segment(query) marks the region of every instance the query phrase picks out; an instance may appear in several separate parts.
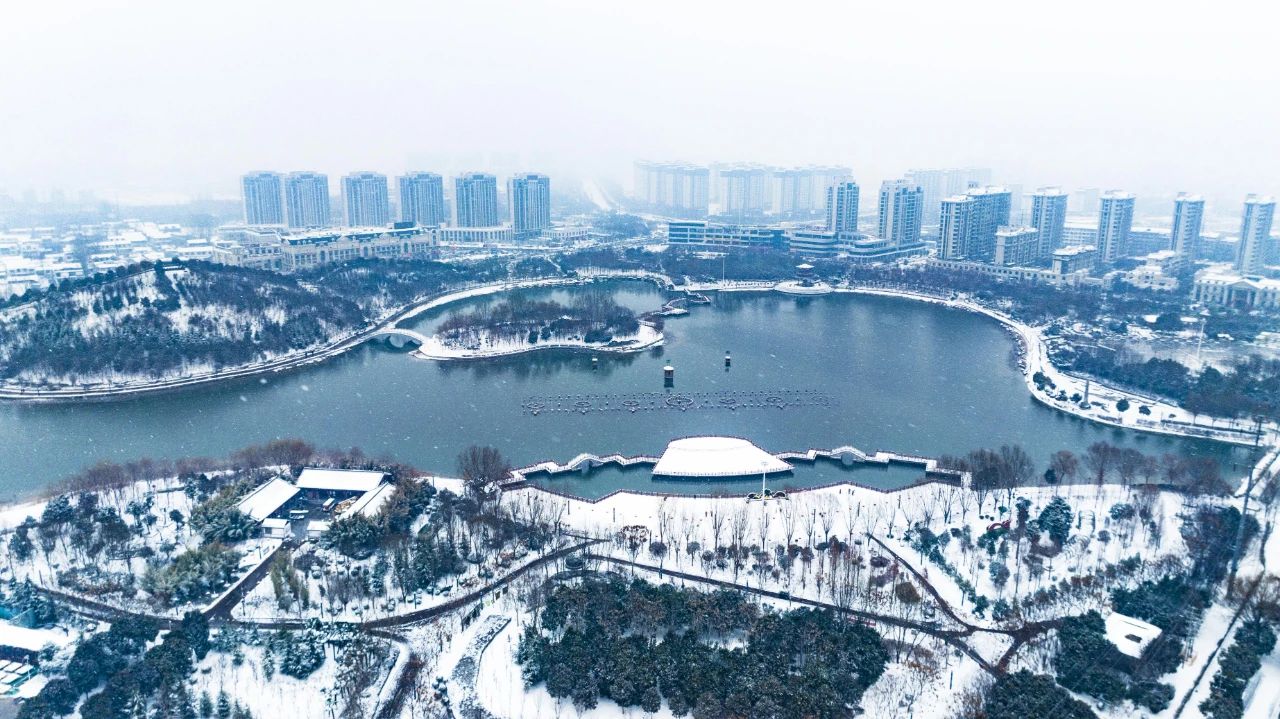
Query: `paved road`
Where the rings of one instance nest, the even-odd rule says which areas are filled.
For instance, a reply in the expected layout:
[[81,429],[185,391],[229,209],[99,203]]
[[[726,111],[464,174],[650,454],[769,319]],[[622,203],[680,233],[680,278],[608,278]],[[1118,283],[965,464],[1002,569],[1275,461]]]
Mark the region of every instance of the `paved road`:
[[234,590],[228,592],[213,605],[205,610],[205,615],[212,620],[216,618],[230,620],[232,609],[249,594],[269,572],[277,557],[282,553],[290,553],[297,545],[297,540],[290,539],[283,542],[274,549],[271,554],[236,584]]

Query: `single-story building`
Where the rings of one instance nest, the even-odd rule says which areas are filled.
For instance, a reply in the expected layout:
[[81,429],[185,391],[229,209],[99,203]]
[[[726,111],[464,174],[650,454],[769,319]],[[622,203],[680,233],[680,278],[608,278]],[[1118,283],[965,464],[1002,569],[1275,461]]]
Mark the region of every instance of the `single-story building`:
[[1153,643],[1161,636],[1162,632],[1160,628],[1139,619],[1113,612],[1105,618],[1106,637],[1117,649],[1122,654],[1132,660],[1140,660]]
[[297,487],[302,491],[328,493],[330,497],[342,494],[363,494],[379,487],[387,474],[379,471],[305,468],[298,478]]
[[263,536],[273,538],[289,538],[292,534],[290,521],[285,518],[273,518],[262,519],[261,526]]
[[[71,642],[72,638],[64,632],[51,629],[34,629],[18,626],[5,621],[0,621],[0,661],[8,662],[4,666],[18,667],[38,664],[40,652],[47,647],[61,647]],[[4,672],[8,674],[15,674],[18,672]]]
[[280,477],[276,477],[256,488],[239,501],[237,507],[241,512],[260,522],[264,521],[283,511],[288,503],[300,492],[299,488]]
[[323,535],[330,527],[331,523],[325,520],[310,520],[306,526],[306,535],[308,539],[317,539]]

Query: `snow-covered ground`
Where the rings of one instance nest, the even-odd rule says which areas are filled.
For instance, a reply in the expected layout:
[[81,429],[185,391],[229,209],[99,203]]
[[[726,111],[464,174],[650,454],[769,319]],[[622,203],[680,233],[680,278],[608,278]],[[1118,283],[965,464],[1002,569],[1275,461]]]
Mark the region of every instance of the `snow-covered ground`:
[[1280,716],[1280,648],[1276,648],[1271,654],[1262,658],[1262,665],[1257,679],[1252,688],[1252,695],[1246,697],[1246,707],[1243,719],[1274,719]]
[[261,646],[243,646],[244,661],[237,667],[231,654],[211,652],[198,664],[192,694],[198,699],[202,692],[207,692],[216,704],[219,692],[225,690],[232,701],[240,701],[255,717],[311,719],[333,716],[336,709],[329,705],[330,691],[336,686],[338,666],[331,656],[312,674],[305,679],[299,679],[285,675],[277,671],[268,679],[262,670],[262,660],[265,649]]
[[[593,551],[627,559],[825,601],[836,601],[847,573],[878,575],[892,570],[871,565],[874,557],[887,554],[868,535],[878,539],[921,572],[951,606],[974,623],[993,625],[991,619],[975,616],[959,585],[902,538],[912,526],[924,525],[936,534],[959,534],[969,539],[953,537],[942,550],[944,557],[988,599],[1023,600],[1070,577],[1091,575],[1130,556],[1142,556],[1142,572],[1159,573],[1161,560],[1179,562],[1183,553],[1180,518],[1191,499],[1171,492],[1140,493],[1119,485],[1072,485],[1017,488],[1009,498],[1002,492],[978,492],[936,482],[890,493],[852,486],[838,486],[792,493],[786,502],[748,502],[741,498],[666,497],[620,493],[594,503],[526,488],[505,493],[505,503],[539,502],[545,515],[560,516],[568,529],[596,537],[613,539],[623,527],[645,527],[648,540],[633,553],[625,541],[600,544]],[[1029,551],[1029,540],[1009,544],[993,556],[975,543],[991,525],[1014,516],[998,510],[1020,496],[1030,501],[1029,517],[1034,519],[1051,500],[1061,496],[1075,513],[1070,540],[1059,555],[1044,558],[1042,571],[1036,575],[1020,557]],[[766,546],[765,571],[753,571],[751,558],[735,573],[732,563],[703,562],[701,552],[733,544]],[[832,536],[849,545],[856,564],[851,568],[815,548]],[[1112,520],[1109,509],[1122,503],[1144,509],[1156,528],[1138,519]],[[777,562],[774,547],[794,545],[816,549],[795,555],[789,570]],[[1071,597],[1072,606],[1096,606],[1107,594],[1104,582],[1089,593]],[[989,574],[992,559],[1005,563],[1012,576],[999,588]],[[668,547],[664,556],[651,555],[647,542],[656,540]],[[868,593],[867,607],[885,600]],[[905,568],[898,569],[899,580],[909,578]],[[1045,608],[1040,613],[1053,615],[1057,611]]]
[[636,334],[615,336],[609,343],[587,342],[579,338],[555,338],[535,343],[530,343],[521,339],[498,339],[484,336],[477,344],[463,345],[445,340],[437,335],[427,337],[413,355],[424,359],[445,360],[488,358],[508,356],[545,349],[588,349],[596,352],[617,353],[637,352],[661,345],[664,340],[663,332],[642,321]]

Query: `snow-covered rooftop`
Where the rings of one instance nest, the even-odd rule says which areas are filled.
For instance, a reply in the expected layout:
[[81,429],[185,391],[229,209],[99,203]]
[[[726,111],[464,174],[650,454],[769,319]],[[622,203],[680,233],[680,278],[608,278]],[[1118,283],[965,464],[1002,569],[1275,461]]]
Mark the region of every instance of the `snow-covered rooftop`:
[[744,439],[731,437],[705,436],[680,439],[671,442],[655,466],[652,474],[679,477],[723,477],[746,476],[789,471],[791,466]]
[[48,645],[64,646],[70,642],[70,637],[63,633],[46,629],[31,629],[11,624],[7,622],[0,622],[0,646],[12,647],[32,652],[38,652]]
[[283,518],[266,518],[261,523],[262,527],[268,529],[288,529],[290,526],[290,520]]
[[240,511],[258,521],[264,520],[295,496],[300,488],[278,477],[260,486],[241,499],[237,506]]
[[391,497],[395,488],[394,484],[387,483],[381,485],[357,498],[353,504],[342,514],[343,517],[359,515],[371,518],[375,516]]
[[1134,658],[1140,658],[1150,644],[1162,634],[1161,629],[1144,621],[1118,613],[1113,612],[1106,617],[1105,626],[1107,639],[1124,655]]
[[305,468],[298,479],[297,486],[302,489],[322,490],[329,491],[368,492],[378,487],[386,473],[378,471],[329,469]]

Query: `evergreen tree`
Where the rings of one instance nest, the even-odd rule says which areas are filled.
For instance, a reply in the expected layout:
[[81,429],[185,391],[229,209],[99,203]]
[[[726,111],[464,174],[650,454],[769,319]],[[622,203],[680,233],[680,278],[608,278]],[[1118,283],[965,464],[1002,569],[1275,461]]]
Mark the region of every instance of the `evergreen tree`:
[[230,700],[225,690],[220,690],[218,696],[216,707],[216,719],[230,719],[232,710]]

